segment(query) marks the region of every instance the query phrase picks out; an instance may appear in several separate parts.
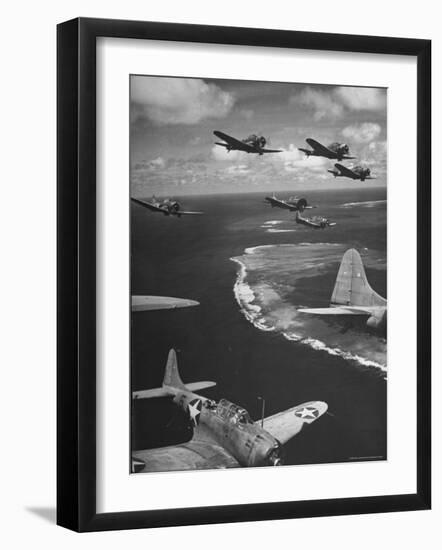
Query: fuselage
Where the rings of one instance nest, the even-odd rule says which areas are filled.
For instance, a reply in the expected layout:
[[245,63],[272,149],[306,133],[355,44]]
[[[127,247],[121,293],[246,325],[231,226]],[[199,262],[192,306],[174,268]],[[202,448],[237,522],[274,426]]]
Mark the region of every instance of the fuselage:
[[251,420],[246,410],[226,400],[222,399],[217,403],[192,392],[183,391],[176,394],[174,401],[179,407],[187,413],[194,429],[198,429],[198,436],[203,439],[205,435],[210,440],[214,441],[229,452],[238,462],[242,466],[248,467],[255,466],[274,466],[282,464],[282,446],[272,435]]

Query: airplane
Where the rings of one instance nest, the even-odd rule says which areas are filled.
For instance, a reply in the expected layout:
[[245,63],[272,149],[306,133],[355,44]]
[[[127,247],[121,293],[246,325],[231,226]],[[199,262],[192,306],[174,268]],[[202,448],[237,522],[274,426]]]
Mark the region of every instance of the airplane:
[[292,196],[287,199],[288,200],[278,199],[273,193],[273,196],[265,197],[265,202],[269,203],[272,207],[277,207],[291,211],[298,211],[302,212],[306,209],[317,208],[314,206],[308,206],[307,200],[304,198],[299,198]]
[[133,295],[131,298],[131,307],[132,311],[147,311],[167,309],[175,309],[189,307],[199,305],[199,302],[194,300],[177,298],[172,297],[154,296]]
[[338,163],[335,164],[335,170],[328,170],[329,173],[333,174],[335,178],[338,177],[346,177],[350,178],[354,180],[361,180],[362,182],[368,179],[376,179],[375,177],[371,176],[371,172],[369,168],[365,168],[361,166],[356,166],[350,169]]
[[185,211],[181,210],[181,206],[179,202],[175,200],[170,199],[166,199],[160,200],[153,196],[150,202],[135,198],[131,197],[131,200],[136,203],[155,212],[160,212],[167,216],[173,215],[179,217],[183,215],[200,215],[204,212],[194,211]]
[[311,424],[327,411],[328,405],[321,401],[310,401],[255,422],[251,420],[247,411],[225,399],[216,402],[193,392],[215,386],[215,382],[205,381],[183,384],[178,369],[176,353],[172,348],[169,352],[162,387],[133,392],[133,400],[163,397],[171,397],[176,405],[187,414],[193,429],[193,435],[190,441],[182,444],[153,449],[134,451],[132,455],[132,472],[142,472],[264,466],[278,466],[283,464],[283,445],[301,431],[306,424]]
[[219,142],[215,142],[215,144],[226,148],[227,152],[233,151],[242,151],[248,153],[255,153],[261,155],[265,153],[275,153],[282,152],[282,150],[270,149],[264,149],[267,142],[266,138],[264,136],[260,136],[253,134],[242,140],[239,140],[224,133],[219,131],[213,131],[214,135],[224,141],[223,143]]
[[347,144],[335,142],[326,147],[317,141],[308,137],[306,141],[313,149],[297,148],[301,151],[305,153],[307,157],[312,156],[324,157],[332,160],[337,159],[335,160],[341,161],[344,159],[353,159],[357,157],[348,156],[349,152],[349,148]]
[[309,218],[302,217],[299,213],[299,211],[296,211],[296,215],[295,219],[296,223],[301,224],[317,229],[324,229],[327,227],[332,227],[336,225],[336,222],[331,222],[326,218],[320,216],[316,216]]
[[367,316],[367,326],[378,330],[382,330],[386,328],[387,318],[387,300],[375,292],[370,286],[368,282],[360,255],[355,249],[349,249],[345,253],[342,259],[333,291],[329,308],[299,309],[298,312],[320,315],[352,315]]

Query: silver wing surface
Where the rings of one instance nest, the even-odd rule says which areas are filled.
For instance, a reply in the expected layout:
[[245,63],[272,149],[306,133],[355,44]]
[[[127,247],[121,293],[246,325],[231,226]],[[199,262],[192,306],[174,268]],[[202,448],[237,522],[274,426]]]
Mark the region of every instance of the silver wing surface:
[[[282,445],[299,433],[305,424],[310,424],[316,420],[327,411],[328,406],[325,402],[319,401],[312,401],[298,405],[287,410],[265,418],[263,424],[263,428],[277,439]],[[257,421],[258,424],[262,421]]]
[[147,296],[135,295],[131,297],[131,307],[132,311],[146,311],[166,309],[174,309],[194,306],[199,305],[199,302],[193,300],[170,297],[156,296]]
[[[234,149],[239,150],[246,152],[256,152],[255,148],[237,139],[222,132],[218,131],[213,131],[214,135],[224,141]],[[225,145],[224,143],[219,145]]]
[[215,443],[208,441],[194,438],[190,441],[180,445],[148,450],[136,451],[132,453],[132,460],[138,462],[142,461],[145,464],[143,469],[138,468],[137,471],[150,472],[192,470],[229,468],[239,467],[239,464],[233,456],[228,453],[225,449]]

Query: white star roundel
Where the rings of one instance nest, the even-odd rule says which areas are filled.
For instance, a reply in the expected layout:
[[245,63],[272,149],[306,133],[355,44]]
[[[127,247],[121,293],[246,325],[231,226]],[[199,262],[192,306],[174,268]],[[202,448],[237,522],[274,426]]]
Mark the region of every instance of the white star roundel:
[[199,422],[199,418],[201,413],[202,401],[199,399],[194,399],[188,404],[188,408],[190,419],[193,425],[197,426]]
[[304,407],[301,409],[297,409],[294,414],[298,417],[302,419],[315,419],[319,416],[319,412],[316,408],[312,407],[308,406],[310,407]]

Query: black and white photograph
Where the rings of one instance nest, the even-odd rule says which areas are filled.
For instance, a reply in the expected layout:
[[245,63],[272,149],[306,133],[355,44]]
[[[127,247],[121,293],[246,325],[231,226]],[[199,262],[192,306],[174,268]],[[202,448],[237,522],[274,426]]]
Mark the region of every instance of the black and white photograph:
[[387,88],[298,83],[194,78],[132,74],[130,78],[130,210],[131,398],[130,455],[131,473],[306,465],[387,460]]

